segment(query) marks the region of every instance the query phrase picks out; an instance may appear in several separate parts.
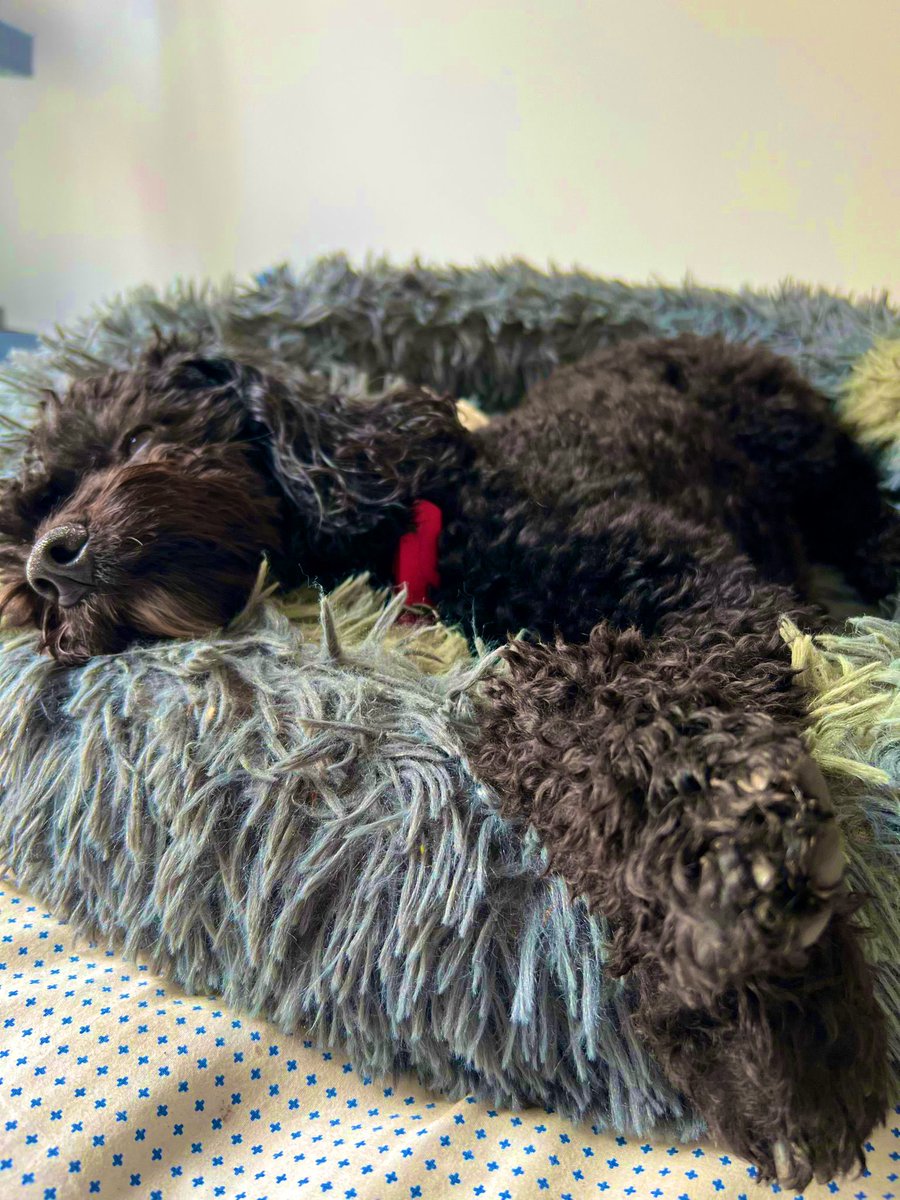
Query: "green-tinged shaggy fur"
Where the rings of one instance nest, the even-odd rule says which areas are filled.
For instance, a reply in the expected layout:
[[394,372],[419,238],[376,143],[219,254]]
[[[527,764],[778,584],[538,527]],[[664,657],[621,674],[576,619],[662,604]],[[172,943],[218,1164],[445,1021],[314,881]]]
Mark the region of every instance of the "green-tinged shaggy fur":
[[870,932],[866,948],[869,959],[876,967],[876,986],[883,1009],[889,1015],[889,1051],[895,1078],[894,1091],[897,1095],[900,1066],[900,623],[869,617],[851,619],[844,634],[808,637],[786,622],[782,632],[791,647],[794,666],[800,671],[799,684],[808,689],[812,724],[808,735],[812,751],[829,781],[846,848],[850,887],[869,897],[862,915]]
[[900,470],[900,338],[878,340],[853,366],[841,389],[841,406],[848,423],[862,443],[884,453],[886,457],[886,467],[895,484]]

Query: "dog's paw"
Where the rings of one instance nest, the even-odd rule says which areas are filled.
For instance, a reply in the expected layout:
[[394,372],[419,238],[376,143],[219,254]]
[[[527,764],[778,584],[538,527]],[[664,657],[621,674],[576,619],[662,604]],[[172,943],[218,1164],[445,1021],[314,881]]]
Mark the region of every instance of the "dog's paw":
[[711,913],[755,928],[769,950],[786,952],[809,947],[823,932],[833,910],[833,900],[841,893],[845,863],[839,831],[825,780],[814,761],[806,755],[787,770],[775,764],[759,765],[743,777],[721,784],[729,793],[721,833],[714,837],[701,862],[700,900]]
[[734,1118],[729,1123],[731,1138],[720,1128],[715,1131],[716,1140],[725,1141],[753,1164],[758,1182],[776,1184],[792,1194],[802,1192],[814,1181],[824,1184],[865,1170],[864,1135],[854,1132],[833,1146],[824,1142],[822,1131],[812,1128],[807,1131],[796,1128],[769,1139],[748,1127],[738,1128],[735,1122],[741,1120],[742,1107],[736,1106]]
[[669,964],[677,982],[692,994],[708,998],[756,973],[801,970],[806,952],[821,938],[835,912],[846,902],[842,842],[826,783],[814,761],[791,745],[766,749],[734,772],[711,772],[705,804],[697,805],[683,852],[697,859],[677,876],[672,905],[665,917]]
[[793,976],[762,975],[717,997],[707,1005],[689,1005],[660,965],[648,963],[637,969],[635,982],[640,999],[634,1022],[671,1081],[704,1117],[714,1138],[755,1164],[760,1178],[800,1192],[813,1178],[823,1183],[862,1167],[864,1145],[873,1128],[884,1119],[887,1106],[887,1042],[884,1016],[874,997],[872,974],[862,954],[861,936],[846,917],[838,915],[810,950],[803,971]]

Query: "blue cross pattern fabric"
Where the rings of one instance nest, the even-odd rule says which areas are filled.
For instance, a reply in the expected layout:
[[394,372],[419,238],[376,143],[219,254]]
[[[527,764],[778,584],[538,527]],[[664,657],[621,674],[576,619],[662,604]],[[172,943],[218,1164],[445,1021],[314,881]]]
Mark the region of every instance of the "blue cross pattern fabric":
[[[0,882],[0,1197],[51,1200],[82,1198],[277,1200],[287,1196],[325,1200],[531,1200],[581,1200],[586,1197],[644,1200],[751,1200],[781,1191],[755,1183],[752,1168],[706,1143],[674,1144],[661,1140],[627,1139],[570,1123],[542,1110],[494,1111],[471,1099],[453,1103],[427,1093],[408,1077],[385,1082],[359,1075],[340,1053],[324,1051],[299,1035],[287,1036],[270,1024],[227,1009],[213,999],[192,997],[110,950],[76,940],[71,930],[6,880]],[[805,1199],[834,1196],[857,1200],[900,1200],[900,1123],[896,1115],[870,1146],[868,1171],[861,1177],[805,1191]]]

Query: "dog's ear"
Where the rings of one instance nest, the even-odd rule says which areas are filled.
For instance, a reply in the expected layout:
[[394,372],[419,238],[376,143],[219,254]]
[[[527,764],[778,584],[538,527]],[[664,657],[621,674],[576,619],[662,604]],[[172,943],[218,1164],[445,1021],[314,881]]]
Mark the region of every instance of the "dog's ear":
[[239,440],[254,436],[258,431],[250,427],[251,398],[259,387],[262,376],[260,372],[223,355],[205,355],[179,347],[177,351],[156,364],[151,376],[153,389],[172,397],[172,401],[200,427],[206,422],[207,436],[221,440]]
[[199,338],[187,336],[184,332],[167,333],[155,328],[152,340],[142,348],[136,367],[154,373],[162,373],[172,385],[186,390],[197,389],[213,389],[226,386],[239,378],[241,367],[233,360],[218,353],[205,353]]
[[371,531],[382,522],[405,514],[414,499],[441,500],[441,494],[453,489],[472,455],[470,436],[457,419],[455,401],[424,389],[400,386],[375,397],[351,398],[333,395],[315,381],[293,381],[287,386],[247,367],[238,385],[253,423],[266,434],[272,474],[284,494],[322,536],[354,536]]
[[241,368],[232,360],[222,357],[207,358],[203,357],[195,357],[180,362],[174,367],[172,379],[175,385],[186,390],[197,389],[214,389],[237,383],[241,377]]
[[439,499],[471,455],[470,437],[457,418],[455,402],[425,389],[398,386],[376,396],[352,398],[331,393],[322,379],[291,368],[271,373],[217,354],[204,355],[196,346],[191,351],[182,345],[160,362],[162,386],[195,395],[197,413],[208,412],[221,430],[223,420],[231,438],[249,441],[264,458],[271,478],[302,518],[306,528],[324,538],[363,535],[389,517],[402,518],[414,499]]

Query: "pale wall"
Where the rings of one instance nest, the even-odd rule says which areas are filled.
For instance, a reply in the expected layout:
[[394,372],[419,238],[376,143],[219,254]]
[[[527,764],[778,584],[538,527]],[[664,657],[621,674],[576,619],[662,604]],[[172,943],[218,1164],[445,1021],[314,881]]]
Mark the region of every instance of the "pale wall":
[[0,79],[0,301],[15,324],[36,328],[84,309],[105,294],[144,280],[250,272],[286,257],[298,263],[333,249],[465,262],[514,254],[633,279],[694,277],[713,284],[772,284],[787,275],[852,290],[900,289],[900,103],[900,3],[896,0],[597,0],[593,3],[455,0],[0,0],[0,16],[36,34],[36,77],[30,81]]

